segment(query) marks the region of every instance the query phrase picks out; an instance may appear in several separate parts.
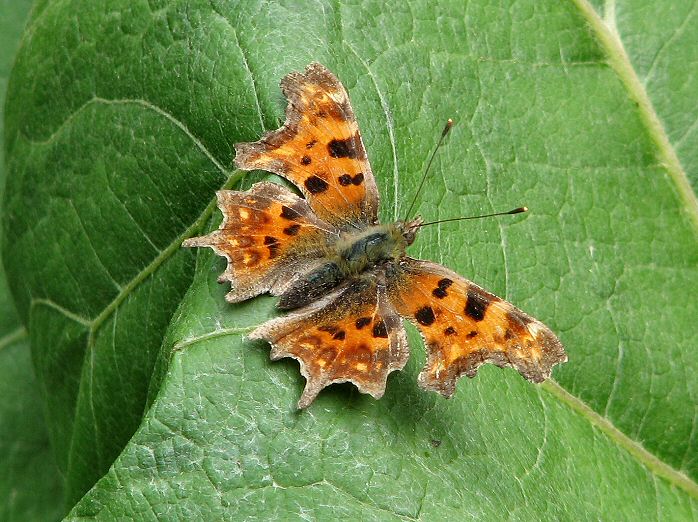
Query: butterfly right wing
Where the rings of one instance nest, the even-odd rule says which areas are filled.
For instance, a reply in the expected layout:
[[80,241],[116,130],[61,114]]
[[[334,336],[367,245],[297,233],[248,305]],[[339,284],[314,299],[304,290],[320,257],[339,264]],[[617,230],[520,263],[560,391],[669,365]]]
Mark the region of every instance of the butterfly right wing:
[[233,286],[225,298],[230,302],[238,302],[266,292],[279,296],[295,278],[320,263],[326,252],[326,246],[337,240],[338,231],[315,216],[307,201],[280,185],[268,182],[259,182],[246,192],[227,190],[217,192],[218,204],[224,217],[219,229],[205,236],[190,238],[183,242],[184,247],[209,247],[228,260],[228,266],[218,281],[229,281]]

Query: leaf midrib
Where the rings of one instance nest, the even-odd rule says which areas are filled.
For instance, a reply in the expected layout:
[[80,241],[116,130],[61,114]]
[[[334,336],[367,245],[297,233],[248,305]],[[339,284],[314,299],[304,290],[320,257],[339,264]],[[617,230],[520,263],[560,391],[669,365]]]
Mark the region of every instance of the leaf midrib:
[[[609,64],[623,84],[628,92],[630,98],[638,104],[638,108],[642,122],[647,129],[648,134],[657,148],[659,158],[670,176],[685,206],[685,210],[693,226],[695,235],[698,236],[698,200],[686,173],[653,105],[646,90],[638,77],[626,52],[618,31],[607,24],[596,11],[588,0],[572,0],[592,30],[608,59]],[[612,9],[616,4],[611,4]]]
[[542,389],[565,404],[578,414],[587,420],[641,463],[653,474],[663,478],[675,486],[685,491],[694,498],[698,499],[698,483],[660,459],[646,449],[638,442],[632,439],[620,430],[606,417],[599,414],[579,398],[571,394],[556,381],[551,378],[540,385]]

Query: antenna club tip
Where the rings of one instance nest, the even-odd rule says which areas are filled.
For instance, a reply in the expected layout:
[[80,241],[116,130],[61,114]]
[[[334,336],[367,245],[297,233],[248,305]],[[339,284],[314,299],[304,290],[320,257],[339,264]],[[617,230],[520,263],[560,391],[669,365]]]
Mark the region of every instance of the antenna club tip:
[[524,207],[520,207],[520,212],[528,212],[529,210],[530,209],[526,206],[522,206]]
[[442,133],[442,140],[450,130],[453,125],[453,121],[450,117],[447,121]]

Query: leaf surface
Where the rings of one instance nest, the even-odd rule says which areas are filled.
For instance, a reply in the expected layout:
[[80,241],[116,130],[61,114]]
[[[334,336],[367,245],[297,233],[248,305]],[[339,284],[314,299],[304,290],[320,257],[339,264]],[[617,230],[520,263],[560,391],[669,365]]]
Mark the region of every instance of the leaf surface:
[[[108,518],[139,512],[150,518],[335,517],[378,519],[490,518],[572,518],[581,511],[593,518],[691,518],[696,511],[696,415],[694,319],[695,295],[698,290],[695,193],[690,188],[690,164],[655,106],[656,91],[636,88],[638,47],[628,59],[608,37],[609,19],[589,3],[533,2],[411,2],[388,10],[380,3],[123,2],[102,0],[86,6],[71,1],[38,4],[10,84],[6,143],[10,169],[4,219],[4,257],[21,317],[29,324],[33,352],[48,405],[52,440],[68,483],[68,503],[76,502],[109,468],[108,473],[74,509],[74,516]],[[302,383],[294,362],[270,363],[266,345],[246,342],[243,334],[273,314],[273,300],[263,298],[232,307],[214,282],[223,265],[208,254],[179,249],[180,240],[215,225],[213,192],[223,186],[248,186],[262,176],[231,172],[232,145],[277,127],[285,109],[277,81],[313,60],[322,61],[342,79],[351,96],[382,195],[382,218],[393,219],[408,206],[437,133],[448,116],[458,122],[436,162],[418,210],[430,220],[528,205],[532,211],[523,217],[447,224],[423,230],[411,253],[444,263],[538,317],[559,333],[571,360],[555,372],[556,381],[539,388],[523,382],[515,373],[486,368],[474,381],[462,381],[452,402],[417,389],[415,378],[423,357],[415,335],[409,368],[390,378],[387,396],[378,403],[341,385],[324,392],[308,412],[293,411]]]

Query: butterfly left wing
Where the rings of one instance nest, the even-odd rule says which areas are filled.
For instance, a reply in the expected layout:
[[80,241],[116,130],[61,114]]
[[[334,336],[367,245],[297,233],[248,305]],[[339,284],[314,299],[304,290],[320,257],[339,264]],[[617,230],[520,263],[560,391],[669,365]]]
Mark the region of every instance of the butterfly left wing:
[[304,72],[292,72],[281,81],[281,88],[288,101],[285,124],[279,130],[268,133],[258,142],[236,144],[235,166],[243,170],[262,169],[284,177],[295,184],[302,192],[319,218],[341,229],[376,223],[379,198],[377,188],[347,93],[340,81],[320,63],[311,63]]
[[385,287],[378,274],[365,276],[350,282],[334,292],[298,311],[266,322],[249,335],[249,339],[264,339],[272,344],[271,358],[275,360],[285,357],[291,357],[300,361],[301,373],[306,379],[306,385],[298,404],[299,409],[307,407],[324,387],[337,382],[353,382],[361,392],[379,398],[384,394],[388,373],[403,368],[408,358],[408,344],[402,321],[388,300]]
[[223,221],[218,229],[205,236],[189,238],[182,243],[186,247],[208,247],[228,260],[226,271],[218,278],[220,282],[230,281],[231,289],[225,298],[230,302],[238,302],[265,292],[280,296],[293,280],[320,263],[325,254],[325,246],[337,240],[339,232],[316,217],[306,201],[286,188],[272,182],[259,182],[246,192],[224,190],[217,193],[219,207],[223,215]]
[[425,261],[404,258],[389,279],[389,296],[399,314],[411,321],[418,327],[427,347],[428,356],[426,365],[419,376],[420,386],[438,392],[449,398],[454,392],[457,380],[463,374],[474,378],[481,363],[492,363],[501,367],[513,366],[525,378],[534,382],[541,382],[550,376],[552,366],[567,361],[567,356],[560,342],[548,327],[515,307],[441,265]]

